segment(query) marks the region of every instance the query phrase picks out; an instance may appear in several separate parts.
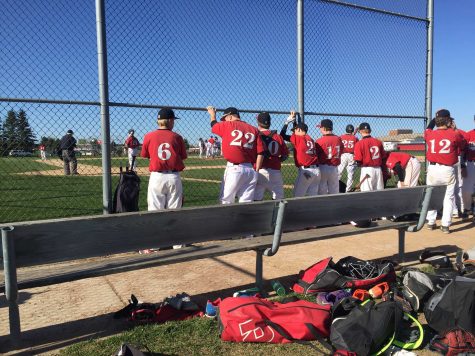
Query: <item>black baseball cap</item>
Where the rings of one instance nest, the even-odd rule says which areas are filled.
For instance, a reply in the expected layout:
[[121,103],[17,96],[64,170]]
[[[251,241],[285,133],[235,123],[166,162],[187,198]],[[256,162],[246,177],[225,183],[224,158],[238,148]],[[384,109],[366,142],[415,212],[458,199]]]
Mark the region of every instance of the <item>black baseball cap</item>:
[[452,118],[449,110],[445,109],[441,109],[437,111],[434,118],[445,117],[449,118],[453,120],[453,118]]
[[159,111],[158,115],[157,120],[180,119],[177,117],[175,117],[175,114],[173,110],[168,108],[163,108]]
[[366,122],[364,122],[360,124],[358,128],[358,130],[371,130],[370,124]]
[[73,135],[73,132],[70,128],[67,132],[67,134]]
[[271,123],[271,118],[270,114],[266,112],[263,112],[257,115],[257,121],[262,124],[265,125],[270,125]]
[[234,115],[238,117],[240,117],[239,111],[234,107],[229,107],[225,109],[223,114],[220,120],[223,121],[224,121],[225,117],[229,115]]
[[320,127],[325,128],[331,130],[333,130],[333,124],[332,120],[328,119],[322,119],[320,123]]
[[295,127],[292,128],[292,132],[293,131],[298,128],[304,130],[302,131],[308,132],[308,126],[304,123],[300,122],[293,126]]
[[134,129],[129,129],[128,133],[131,134],[132,133],[133,134],[135,132]]

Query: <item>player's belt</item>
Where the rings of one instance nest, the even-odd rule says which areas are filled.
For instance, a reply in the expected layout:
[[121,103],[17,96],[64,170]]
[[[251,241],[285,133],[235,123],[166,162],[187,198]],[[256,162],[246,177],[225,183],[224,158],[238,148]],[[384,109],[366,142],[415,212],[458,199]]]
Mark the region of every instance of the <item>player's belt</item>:
[[307,169],[310,168],[317,168],[320,166],[318,164],[316,165],[303,166],[301,167]]
[[176,173],[179,171],[175,170],[166,170],[164,171],[157,171],[155,172],[162,173]]
[[436,162],[429,162],[430,165],[439,165],[452,167],[453,165],[444,164]]

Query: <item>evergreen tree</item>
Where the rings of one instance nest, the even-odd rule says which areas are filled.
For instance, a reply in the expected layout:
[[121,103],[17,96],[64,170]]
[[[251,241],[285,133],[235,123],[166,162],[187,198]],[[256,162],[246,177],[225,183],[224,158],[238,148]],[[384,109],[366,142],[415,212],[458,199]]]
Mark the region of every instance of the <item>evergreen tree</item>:
[[3,125],[3,138],[6,151],[17,149],[18,142],[17,131],[17,119],[15,111],[11,110],[7,112],[7,116]]
[[41,137],[41,139],[40,144],[45,146],[45,151],[50,152],[54,152],[56,148],[59,144],[60,143],[60,139],[51,137]]
[[17,115],[17,134],[19,141],[18,148],[30,152],[35,148],[36,137],[33,132],[29,124],[26,114],[25,110],[20,110]]

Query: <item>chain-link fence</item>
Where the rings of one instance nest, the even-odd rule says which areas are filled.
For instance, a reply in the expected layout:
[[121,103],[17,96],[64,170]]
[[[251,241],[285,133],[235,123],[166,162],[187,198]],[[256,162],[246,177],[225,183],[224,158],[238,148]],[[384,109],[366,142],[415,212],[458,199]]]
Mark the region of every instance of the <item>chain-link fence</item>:
[[[298,108],[297,33],[297,0],[255,1],[210,0],[196,1],[185,0],[169,1],[140,0],[136,1],[105,1],[108,66],[112,189],[117,185],[120,165],[126,166],[127,159],[123,145],[129,129],[133,129],[140,142],[146,133],[156,129],[156,115],[160,107],[174,107],[178,118],[174,129],[186,139],[189,155],[183,177],[185,206],[217,204],[225,162],[218,149],[213,157],[199,157],[198,138],[209,139],[211,132],[205,107],[210,104],[220,108],[235,106],[243,110],[242,119],[254,125],[257,112],[267,111],[272,114],[272,129],[280,130],[289,110]],[[1,142],[0,171],[0,222],[30,220],[103,213],[102,135],[97,63],[96,12],[94,0],[74,2],[63,0],[44,2],[21,0],[4,0],[1,14],[0,83]],[[426,12],[427,0],[384,1],[352,0],[351,4],[328,0],[305,0],[303,31],[305,119],[312,137],[319,137],[317,125],[323,117],[334,119],[335,134],[343,134],[346,125],[367,121],[373,126],[373,135],[419,155],[424,156],[422,136],[425,115],[427,30]],[[65,176],[63,162],[56,156],[55,147],[68,130],[72,130],[77,141],[78,176]],[[138,159],[138,171],[142,181],[140,208],[146,211],[146,188],[148,184],[148,161]],[[282,167],[286,196],[291,196],[296,171],[291,158]]]

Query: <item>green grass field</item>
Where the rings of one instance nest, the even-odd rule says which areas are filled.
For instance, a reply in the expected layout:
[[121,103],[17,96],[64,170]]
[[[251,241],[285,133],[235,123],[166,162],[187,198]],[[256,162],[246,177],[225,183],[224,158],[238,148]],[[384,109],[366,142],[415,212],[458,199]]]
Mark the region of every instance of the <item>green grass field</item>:
[[[23,158],[5,157],[0,159],[0,192],[2,199],[0,210],[0,223],[89,215],[102,214],[102,178],[100,171],[101,162],[100,158],[78,157],[78,165],[81,176],[62,176],[60,162],[57,158],[52,158],[44,163],[33,157]],[[182,172],[184,191],[185,206],[203,206],[217,204],[221,183],[226,163],[223,159],[200,159],[195,156],[186,160],[187,169]],[[285,185],[292,187],[297,175],[297,170],[291,157],[282,168],[282,172]],[[114,157],[112,161],[112,190],[114,191],[118,181],[119,166],[126,163],[126,157]],[[148,174],[141,176],[140,210],[147,210],[146,198],[147,194]],[[145,159],[138,159],[139,167],[146,167],[148,163]],[[285,188],[285,194],[287,198],[292,196],[292,188]],[[393,177],[388,183],[388,187],[394,187],[396,182]],[[359,168],[355,173],[355,181],[359,180]],[[265,199],[271,199],[270,193],[266,193]],[[186,180],[187,178],[201,180],[197,181]],[[346,175],[341,179],[346,182]],[[423,170],[421,177],[426,176]],[[206,168],[206,166],[219,168]]]

